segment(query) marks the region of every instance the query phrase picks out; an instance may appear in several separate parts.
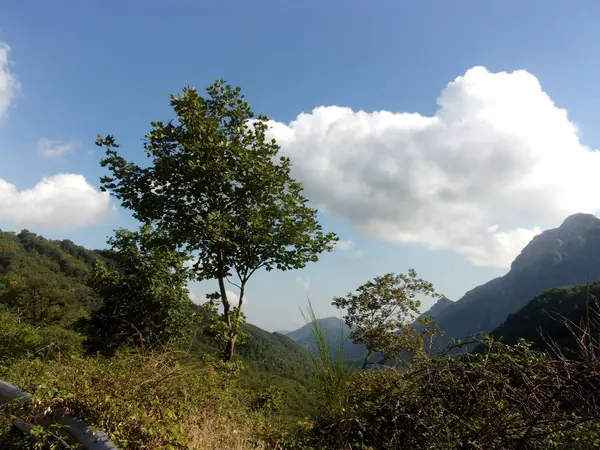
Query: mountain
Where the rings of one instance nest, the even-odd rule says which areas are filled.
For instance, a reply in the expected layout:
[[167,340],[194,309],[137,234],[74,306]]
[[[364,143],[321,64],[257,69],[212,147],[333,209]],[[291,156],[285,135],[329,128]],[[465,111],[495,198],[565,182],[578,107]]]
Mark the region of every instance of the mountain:
[[[342,319],[335,317],[327,317],[329,318],[317,319],[317,323],[322,330],[329,347],[333,355],[336,355],[343,342],[343,349],[344,359],[350,363],[361,363],[366,353],[365,345],[359,344],[354,344],[349,338],[351,330]],[[300,328],[287,334],[296,344],[306,349],[314,351],[317,349],[313,334],[313,323],[308,323]]]
[[574,348],[575,340],[572,332],[564,324],[562,320],[566,319],[577,325],[586,324],[589,316],[593,336],[598,336],[598,326],[597,315],[599,310],[597,300],[600,296],[600,281],[582,285],[553,288],[536,297],[516,313],[508,316],[504,323],[495,329],[491,334],[495,338],[502,338],[505,343],[514,344],[520,337],[534,343],[534,347],[544,347],[550,342],[554,342],[562,348]]
[[509,315],[517,312],[533,298],[554,287],[582,284],[589,280],[600,279],[600,219],[591,214],[576,214],[567,218],[560,227],[545,231],[533,239],[513,262],[510,270],[506,275],[492,280],[467,292],[461,299],[448,305],[436,316],[436,320],[445,332],[445,337],[436,339],[437,344],[442,347],[448,343],[451,338],[463,338],[481,332],[490,332],[502,324]]
[[427,318],[431,317],[431,318],[435,319],[441,315],[448,307],[454,303],[454,302],[444,297],[437,300],[435,304],[425,312],[420,315],[419,318]]

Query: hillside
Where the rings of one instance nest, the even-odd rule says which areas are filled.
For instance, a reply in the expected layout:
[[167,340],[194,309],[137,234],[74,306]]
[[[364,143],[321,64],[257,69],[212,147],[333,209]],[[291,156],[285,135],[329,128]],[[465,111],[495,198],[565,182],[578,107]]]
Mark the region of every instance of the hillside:
[[99,306],[100,299],[87,285],[87,279],[93,263],[98,260],[107,260],[99,252],[88,250],[68,240],[57,241],[49,240],[23,229],[19,234],[0,231],[0,304],[4,304],[17,311],[26,320],[34,324],[57,323],[68,327],[78,319],[85,316],[93,309]]
[[[78,320],[87,316],[101,305],[102,300],[87,284],[92,265],[97,260],[109,262],[110,251],[103,250],[97,251],[89,250],[68,240],[56,241],[46,239],[27,230],[17,233],[0,231],[0,303],[27,323],[38,326],[56,325],[73,330]],[[251,324],[245,324],[244,329],[249,335],[248,340],[238,346],[238,353],[246,368],[244,382],[248,387],[255,389],[273,384],[281,389],[302,408],[306,405],[314,369],[306,351],[291,339],[281,334],[268,332]],[[221,345],[198,332],[192,350],[199,354],[207,352],[217,355],[221,350]]]
[[[545,347],[549,341],[555,342],[562,348],[574,346],[573,334],[563,325],[563,318],[568,320],[579,326],[586,323],[588,315],[593,318],[597,316],[598,308],[597,300],[600,296],[600,282],[596,282],[582,285],[553,288],[534,298],[517,313],[509,315],[502,325],[496,328],[491,334],[495,338],[502,338],[506,344],[515,344],[520,337],[534,343],[534,347]],[[597,337],[598,323],[591,319],[591,324],[594,331],[592,335]]]
[[509,314],[517,312],[533,298],[554,287],[582,284],[588,279],[595,280],[600,278],[600,219],[593,215],[585,214],[576,214],[567,218],[559,228],[548,230],[535,237],[522,251],[512,264],[510,270],[505,276],[494,279],[469,291],[459,300],[447,306],[435,319],[446,333],[443,339],[438,340],[438,345],[443,346],[452,338],[461,338],[481,332],[490,332],[503,323]]

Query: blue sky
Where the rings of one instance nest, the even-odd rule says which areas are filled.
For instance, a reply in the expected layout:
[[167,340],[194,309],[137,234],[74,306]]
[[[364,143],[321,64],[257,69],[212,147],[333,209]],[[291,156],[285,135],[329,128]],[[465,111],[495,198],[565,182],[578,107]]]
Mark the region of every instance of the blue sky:
[[[113,228],[135,226],[128,213],[98,193],[101,153],[93,144],[97,133],[114,134],[126,157],[142,162],[141,141],[151,121],[172,118],[167,96],[189,84],[202,89],[220,77],[243,88],[254,110],[274,119],[273,133],[291,159],[314,204],[320,207],[323,228],[337,232],[346,244],[304,270],[285,273],[259,273],[248,288],[247,320],[271,330],[295,328],[303,323],[298,309],[309,295],[321,315],[335,313],[328,305],[334,295],[344,294],[376,275],[413,269],[453,300],[471,288],[507,271],[510,261],[535,233],[558,224],[573,211],[597,212],[600,187],[592,178],[599,165],[595,148],[600,148],[597,113],[600,31],[596,25],[600,3],[593,1],[506,1],[502,2],[460,1],[247,1],[201,2],[174,0],[168,2],[132,0],[125,2],[110,1],[6,2],[0,3],[0,229],[26,228],[53,238],[69,238],[88,247],[101,247]],[[197,298],[213,288],[205,283],[191,286]]]

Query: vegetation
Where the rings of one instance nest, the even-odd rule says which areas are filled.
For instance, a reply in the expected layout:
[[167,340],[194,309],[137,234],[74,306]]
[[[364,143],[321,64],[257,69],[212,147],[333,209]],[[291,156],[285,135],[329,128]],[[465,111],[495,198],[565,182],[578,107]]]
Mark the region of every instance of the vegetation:
[[117,267],[111,267],[101,262],[96,262],[91,275],[90,284],[103,299],[103,305],[93,312],[87,324],[88,345],[92,351],[111,352],[126,344],[151,347],[184,340],[189,337],[191,330],[191,303],[187,289],[187,273],[184,269],[185,255],[171,250],[161,242],[160,236],[153,233],[150,227],[144,226],[136,233],[120,229],[110,241],[113,259]]
[[518,312],[509,316],[502,325],[494,330],[491,335],[497,339],[501,339],[508,344],[515,344],[521,337],[532,343],[533,347],[546,349],[550,346],[557,345],[564,350],[569,349],[573,351],[578,349],[573,331],[588,329],[592,336],[597,336],[600,326],[596,319],[600,311],[598,300],[600,296],[600,282],[596,282],[574,286],[553,288],[536,297]]
[[[333,298],[333,305],[346,311],[345,322],[350,327],[355,327],[349,337],[356,343],[364,344],[367,350],[363,364],[363,369],[372,364],[380,364],[386,361],[398,359],[403,351],[415,355],[422,353],[424,348],[424,336],[430,336],[438,332],[433,321],[425,317],[418,317],[421,303],[417,295],[431,296],[435,295],[433,287],[430,283],[418,277],[412,268],[407,274],[386,274],[364,284],[357,289],[357,293],[350,293],[346,296]],[[370,358],[377,353],[381,354],[379,360],[374,362]],[[419,331],[414,325],[415,322],[425,327]]]
[[[178,120],[166,122],[152,122],[152,130],[146,135],[144,148],[152,163],[144,168],[127,161],[117,153],[118,146],[112,136],[98,137],[97,144],[106,148],[106,157],[101,163],[113,174],[102,179],[103,187],[121,200],[124,207],[130,209],[136,219],[155,226],[175,245],[194,255],[193,272],[198,280],[216,279],[220,290],[210,297],[222,303],[222,320],[212,324],[218,336],[226,343],[225,360],[231,361],[243,318],[242,309],[247,282],[258,269],[285,270],[302,268],[309,262],[317,261],[319,254],[332,249],[337,239],[333,233],[324,234],[316,219],[317,211],[307,206],[307,201],[302,194],[302,184],[290,177],[290,159],[279,155],[279,145],[267,137],[268,120],[266,116],[255,116],[240,90],[218,80],[207,89],[208,96],[204,98],[195,89],[185,88],[180,95],[169,97]],[[237,277],[238,305],[231,305],[224,283],[232,276]]]
[[[259,269],[300,269],[332,247],[337,237],[324,233],[302,194],[302,184],[290,177],[290,160],[278,157],[278,144],[267,139],[267,117],[255,117],[240,91],[218,80],[203,98],[192,88],[170,98],[178,120],[153,123],[144,145],[151,164],[143,168],[120,157],[113,136],[97,139],[107,152],[102,164],[113,173],[102,182],[143,224],[138,231],[119,230],[109,239],[110,249],[91,251],[67,241],[49,241],[24,229],[20,234],[0,232],[0,377],[33,394],[31,403],[0,405],[0,449],[61,448],[67,445],[54,423],[67,412],[107,432],[120,449],[523,449],[587,449],[600,447],[600,310],[596,301],[600,283],[550,290],[522,308],[539,290],[580,277],[596,259],[600,238],[600,220],[586,215],[570,216],[561,227],[536,237],[515,261],[509,274],[474,290],[457,302],[438,302],[430,312],[420,315],[420,296],[436,296],[433,286],[411,270],[406,274],[385,274],[361,285],[356,292],[332,300],[345,313],[344,322],[318,319],[309,303],[305,327],[286,336],[244,323],[242,309],[247,281]],[[488,338],[453,345],[431,354],[432,335],[440,335],[439,321],[450,334],[484,331],[522,307]],[[202,305],[191,304],[186,286],[189,280],[217,279],[220,290]],[[236,276],[241,300],[232,306],[224,288],[230,276]],[[32,426],[32,434],[22,435],[11,426],[16,419]]]

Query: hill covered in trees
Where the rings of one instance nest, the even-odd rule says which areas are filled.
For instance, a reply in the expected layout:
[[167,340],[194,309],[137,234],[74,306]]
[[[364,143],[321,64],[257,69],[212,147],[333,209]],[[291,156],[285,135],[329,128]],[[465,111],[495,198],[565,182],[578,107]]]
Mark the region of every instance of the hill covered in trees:
[[[496,328],[490,335],[497,339],[501,337],[506,344],[514,344],[521,338],[533,343],[535,348],[546,348],[550,345],[557,345],[562,349],[576,350],[577,344],[574,340],[573,330],[587,329],[594,339],[598,336],[599,324],[597,320],[599,310],[600,286],[600,280],[586,284],[553,288],[534,298],[516,313],[509,315],[502,325]],[[566,321],[569,326],[564,326]]]
[[[63,329],[72,333],[71,337],[76,340],[82,340],[80,323],[101,307],[103,298],[89,284],[95,262],[118,266],[110,250],[89,250],[68,240],[50,240],[27,230],[19,232],[0,232],[0,307],[5,308],[14,317],[42,331],[49,327],[54,330]],[[243,328],[248,338],[239,345],[238,354],[245,367],[244,386],[258,390],[270,385],[276,386],[296,400],[296,406],[299,411],[305,410],[310,402],[308,393],[314,368],[306,351],[284,335],[269,332],[250,324],[244,324]],[[199,354],[212,354],[216,359],[222,350],[219,343],[206,334],[199,328],[191,348]],[[190,303],[190,315],[195,307]]]

